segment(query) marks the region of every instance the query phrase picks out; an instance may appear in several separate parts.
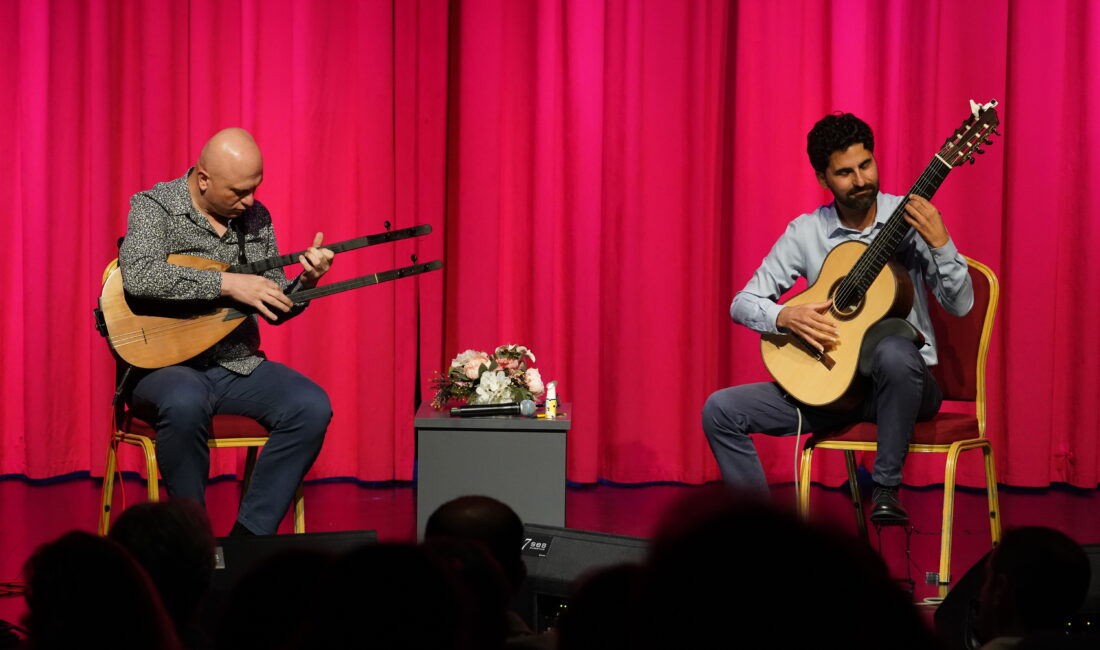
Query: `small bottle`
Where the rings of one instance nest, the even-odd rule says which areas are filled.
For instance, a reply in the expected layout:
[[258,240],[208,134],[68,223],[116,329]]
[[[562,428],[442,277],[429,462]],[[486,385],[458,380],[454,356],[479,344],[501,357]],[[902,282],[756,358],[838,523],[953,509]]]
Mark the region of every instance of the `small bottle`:
[[558,402],[556,394],[556,388],[557,380],[548,383],[546,387],[545,418],[552,420],[556,418]]

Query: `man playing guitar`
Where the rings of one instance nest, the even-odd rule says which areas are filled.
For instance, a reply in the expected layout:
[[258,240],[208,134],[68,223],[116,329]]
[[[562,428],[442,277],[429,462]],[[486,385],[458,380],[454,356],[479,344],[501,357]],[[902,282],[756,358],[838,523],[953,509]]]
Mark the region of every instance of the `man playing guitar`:
[[[826,431],[859,421],[877,422],[877,451],[872,476],[874,484],[871,520],[880,523],[905,523],[909,517],[896,496],[914,422],[935,416],[943,397],[928,367],[937,362],[935,341],[926,304],[926,286],[948,312],[961,317],[973,306],[973,292],[966,263],[949,236],[939,212],[928,200],[913,194],[905,207],[905,221],[912,227],[896,252],[914,286],[914,306],[906,318],[928,342],[920,350],[909,338],[885,336],[873,350],[868,396],[853,408],[842,410],[809,406],[792,399],[777,383],[756,383],[722,389],[709,396],[702,413],[703,428],[727,484],[752,491],[767,491],[767,481],[749,434],[791,435],[798,431]],[[854,240],[872,242],[903,197],[880,193],[872,130],[853,114],[829,114],[816,123],[807,138],[807,151],[819,184],[833,193],[834,201],[792,221],[742,291],[736,294],[730,309],[732,320],[763,334],[791,333],[820,352],[828,352],[840,345],[838,328],[830,311],[832,301],[786,306],[776,302],[802,276],[813,285],[829,251],[842,242]]]
[[[157,432],[157,460],[170,496],[203,502],[210,460],[207,442],[213,414],[234,414],[252,417],[269,429],[270,436],[260,456],[231,534],[274,534],[291,501],[296,488],[318,455],[332,412],[327,393],[310,379],[284,365],[266,360],[259,346],[258,316],[252,315],[209,350],[183,363],[139,373],[128,398],[134,414],[152,424]],[[251,308],[278,325],[306,307],[291,300],[296,291],[313,288],[330,267],[335,253],[321,246],[323,235],[318,232],[311,247],[298,258],[304,271],[290,282],[280,267],[255,275],[198,269],[167,263],[169,254],[184,253],[234,265],[279,254],[270,215],[254,194],[263,177],[262,156],[252,136],[244,129],[232,128],[219,131],[204,145],[196,165],[183,176],[132,196],[126,236],[118,258],[126,294],[181,306],[225,297]]]

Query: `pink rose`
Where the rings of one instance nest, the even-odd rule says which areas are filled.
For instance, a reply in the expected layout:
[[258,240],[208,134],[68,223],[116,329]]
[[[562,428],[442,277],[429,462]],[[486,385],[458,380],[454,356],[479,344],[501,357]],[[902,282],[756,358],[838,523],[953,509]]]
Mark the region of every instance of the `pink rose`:
[[496,360],[500,367],[505,370],[517,369],[520,363],[518,359],[507,358],[497,357]]
[[467,360],[463,366],[463,370],[466,377],[472,380],[477,380],[479,377],[479,370],[482,365],[488,366],[491,365],[491,360],[486,356],[476,356]]

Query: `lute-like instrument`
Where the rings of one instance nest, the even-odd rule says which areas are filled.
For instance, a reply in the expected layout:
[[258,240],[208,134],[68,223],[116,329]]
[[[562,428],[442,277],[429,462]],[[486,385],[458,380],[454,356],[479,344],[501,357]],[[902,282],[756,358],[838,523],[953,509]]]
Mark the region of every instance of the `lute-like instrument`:
[[762,337],[761,347],[764,364],[780,386],[799,402],[818,407],[850,408],[858,397],[859,383],[857,370],[864,341],[872,327],[887,317],[904,318],[912,308],[913,286],[906,269],[892,257],[911,229],[904,217],[908,196],[914,194],[930,199],[953,168],[967,161],[974,164],[973,154],[982,153],[981,144],[992,144],[991,135],[997,135],[998,118],[995,99],[984,105],[971,102],[971,113],[935,155],[870,245],[855,241],[842,242],[829,252],[813,285],[786,301],[784,306],[833,301],[828,313],[837,323],[839,344],[822,352],[795,334],[767,334]]
[[[116,268],[105,279],[96,313],[97,327],[112,349],[123,361],[139,368],[158,368],[183,362],[204,352],[242,324],[255,311],[227,298],[203,301],[158,300],[136,298],[125,293],[120,269]],[[288,294],[297,303],[440,269],[443,262],[436,260],[354,278]],[[169,255],[166,262],[199,269],[254,274],[295,263],[304,251],[233,265],[188,255]],[[424,225],[357,238],[325,246],[335,253],[425,235],[431,232],[431,226]]]

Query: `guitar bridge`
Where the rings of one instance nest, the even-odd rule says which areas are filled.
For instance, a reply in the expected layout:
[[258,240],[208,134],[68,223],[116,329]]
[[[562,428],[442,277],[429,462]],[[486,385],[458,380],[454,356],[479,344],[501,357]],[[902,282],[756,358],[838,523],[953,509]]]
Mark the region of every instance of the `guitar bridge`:
[[803,338],[793,334],[788,335],[801,346],[801,348],[816,360],[826,367],[830,371],[836,365],[836,361],[826,352],[820,350],[806,342]]

